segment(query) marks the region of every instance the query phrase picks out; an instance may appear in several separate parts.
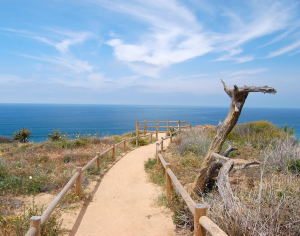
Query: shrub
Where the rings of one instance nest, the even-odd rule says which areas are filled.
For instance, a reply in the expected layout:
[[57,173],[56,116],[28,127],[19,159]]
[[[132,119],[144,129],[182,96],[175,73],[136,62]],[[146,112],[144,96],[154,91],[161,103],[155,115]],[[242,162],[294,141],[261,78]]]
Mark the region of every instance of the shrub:
[[[144,146],[148,144],[148,141],[147,140],[142,138],[138,138],[138,145],[140,146]],[[136,145],[136,139],[133,139],[129,142],[133,145]]]
[[294,135],[294,129],[292,125],[291,128],[290,128],[288,133],[290,134],[288,135]]
[[48,134],[48,136],[51,140],[52,141],[57,141],[61,139],[62,138],[61,131],[57,129],[55,129],[51,132],[53,133]]
[[[23,212],[18,215],[3,216],[0,211],[0,231],[1,235],[8,236],[12,235],[21,236],[25,234],[30,227],[30,218],[33,216],[37,216],[42,214],[44,210],[44,206],[38,206],[34,204],[34,198],[31,206],[27,207],[24,206]],[[56,212],[50,215],[48,220],[42,225],[41,230],[41,235],[50,236],[59,235],[63,232],[62,227],[62,221],[57,219],[58,218]]]
[[11,143],[15,140],[11,137],[3,136],[0,136],[0,143]]
[[150,159],[152,158],[148,158],[148,159],[144,164],[145,171],[146,170],[152,169],[153,166],[157,163],[157,159],[156,158]]
[[31,137],[31,131],[26,128],[22,128],[22,129],[14,133],[13,132],[14,140],[15,140],[19,141],[23,143],[28,142],[28,139],[32,138]]

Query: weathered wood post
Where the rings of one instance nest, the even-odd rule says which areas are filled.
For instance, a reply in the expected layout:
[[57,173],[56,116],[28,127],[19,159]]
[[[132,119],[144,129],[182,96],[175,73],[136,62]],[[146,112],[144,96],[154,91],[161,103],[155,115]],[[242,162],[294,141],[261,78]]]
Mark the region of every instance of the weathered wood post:
[[171,164],[170,163],[166,163],[165,169],[166,179],[166,190],[167,200],[171,200],[172,187],[171,180],[171,179],[167,171],[171,166]]
[[178,124],[179,131],[181,131],[181,123],[179,119]]
[[195,204],[194,224],[194,236],[205,236],[206,234],[206,230],[203,228],[199,222],[200,217],[205,216],[206,214],[206,206],[203,204]]
[[163,137],[161,137],[161,152],[163,152]]
[[136,135],[138,135],[139,131],[139,121],[136,121]]
[[113,145],[112,152],[112,158],[115,162],[116,158],[116,145]]
[[170,130],[170,143],[172,143],[172,132]]
[[127,150],[126,149],[126,140],[125,138],[123,145],[123,151],[125,154]]
[[[156,130],[158,133],[158,127],[159,129],[158,124],[158,120],[156,120]],[[158,137],[157,136],[157,138],[158,138]]]
[[169,132],[169,120],[167,120],[167,132]]
[[189,129],[191,129],[191,124],[189,124]]
[[32,216],[30,219],[30,227],[33,227],[37,229],[37,231],[35,235],[36,236],[41,236],[41,217],[39,216]]
[[138,141],[139,135],[137,133],[136,140],[136,147],[138,147]]
[[145,121],[144,128],[144,135],[146,135],[147,123],[146,119]]
[[161,160],[160,162],[159,154],[161,154],[161,151],[157,149],[159,149],[159,142],[154,143],[156,144],[156,152],[157,164],[160,165],[161,165]]
[[82,186],[82,172],[83,174],[82,169],[82,167],[76,167],[76,171],[80,174],[79,175],[76,180],[75,192],[77,196],[80,194]]
[[100,153],[98,152],[96,152],[96,154],[98,158],[95,160],[97,160],[96,164],[97,166],[97,168],[100,172]]
[[158,140],[158,130],[156,130],[156,140]]
[[187,124],[185,119],[185,122],[184,120],[185,128],[187,128]]
[[153,141],[153,134],[152,132],[150,136],[151,137],[150,140],[152,144]]

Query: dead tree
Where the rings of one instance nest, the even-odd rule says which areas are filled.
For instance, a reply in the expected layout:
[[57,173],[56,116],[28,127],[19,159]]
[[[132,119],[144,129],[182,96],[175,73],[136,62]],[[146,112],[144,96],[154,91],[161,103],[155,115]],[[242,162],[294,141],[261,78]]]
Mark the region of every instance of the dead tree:
[[[221,150],[227,136],[231,131],[234,127],[237,122],[242,110],[244,104],[250,92],[258,92],[275,94],[277,92],[274,88],[266,86],[258,87],[253,86],[249,86],[237,87],[235,84],[233,89],[228,87],[223,80],[221,80],[224,86],[225,91],[231,99],[231,103],[229,111],[226,119],[218,124],[215,136],[213,138],[208,151],[204,162],[201,167],[200,171],[197,176],[193,184],[193,190],[195,193],[199,193],[199,190],[204,191],[207,184],[210,179],[214,176],[215,172],[221,168],[225,164],[223,160],[230,159],[225,157],[221,159],[220,155],[214,155],[219,154]],[[232,161],[223,173],[229,173],[233,165]],[[219,177],[222,178],[219,172],[218,183],[219,181]]]

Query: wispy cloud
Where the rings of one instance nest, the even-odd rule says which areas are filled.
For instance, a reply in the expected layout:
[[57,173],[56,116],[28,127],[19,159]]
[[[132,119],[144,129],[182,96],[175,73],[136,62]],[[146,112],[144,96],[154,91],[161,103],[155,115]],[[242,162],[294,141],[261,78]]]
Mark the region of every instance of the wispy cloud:
[[274,42],[281,40],[298,27],[293,26],[293,20],[296,18],[295,11],[299,5],[296,1],[252,1],[244,2],[245,8],[248,9],[249,14],[245,15],[244,11],[234,10],[225,7],[221,7],[220,17],[223,17],[225,31],[209,31],[205,29],[205,20],[198,17],[185,6],[176,0],[156,1],[145,0],[123,1],[89,0],[115,11],[127,14],[142,21],[148,25],[135,42],[127,43],[119,36],[105,42],[114,48],[114,53],[117,59],[126,63],[136,70],[139,65],[131,66],[139,61],[150,65],[157,66],[158,70],[165,68],[173,64],[178,63],[213,52],[223,54],[214,61],[233,61],[237,63],[243,63],[251,61],[255,59],[255,55],[244,55],[242,46],[248,42],[266,35],[270,35],[281,30],[287,30],[286,34],[280,36],[275,36]]
[[74,45],[82,43],[93,36],[94,35],[90,32],[73,32],[71,31],[52,28],[48,29],[48,30],[53,33],[46,32],[48,37],[44,36],[46,34],[30,32],[25,30],[19,30],[8,28],[2,28],[1,30],[17,34],[21,37],[24,37],[33,39],[44,43],[54,47],[61,53],[65,53],[69,52],[69,48]]
[[31,82],[35,81],[32,79],[26,79],[22,78],[19,76],[8,74],[0,74],[0,84],[18,84]]
[[268,70],[268,68],[258,68],[258,69],[242,70],[237,71],[229,73],[227,76],[230,77],[240,75],[249,75],[261,73]]
[[35,56],[23,54],[19,54],[22,56],[33,59],[41,61],[47,62],[61,66],[69,69],[74,73],[79,73],[90,72],[90,74],[93,70],[93,68],[87,61],[83,61],[75,59],[71,57],[65,58],[66,57],[50,56]]
[[290,45],[282,48],[276,51],[269,53],[269,55],[265,58],[270,58],[278,56],[284,54],[293,50],[300,47],[300,40],[298,41],[297,41]]

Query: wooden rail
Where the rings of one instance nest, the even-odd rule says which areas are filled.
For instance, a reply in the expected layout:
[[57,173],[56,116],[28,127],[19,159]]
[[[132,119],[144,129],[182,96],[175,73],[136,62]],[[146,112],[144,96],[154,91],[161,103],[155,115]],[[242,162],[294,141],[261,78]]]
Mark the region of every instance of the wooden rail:
[[189,209],[194,216],[194,236],[205,236],[207,231],[213,236],[229,236],[225,232],[218,227],[213,221],[206,216],[206,206],[203,204],[195,204],[195,203],[190,196],[186,191],[177,178],[171,169],[171,164],[166,162],[162,156],[163,148],[163,141],[169,138],[172,144],[172,136],[180,130],[178,128],[174,133],[170,132],[170,135],[166,137],[161,139],[160,141],[156,142],[156,152],[157,164],[163,166],[165,170],[166,176],[166,191],[167,199],[171,200],[172,194],[172,186],[171,181],[176,188],[187,205]]
[[134,137],[123,140],[109,148],[102,153],[96,152],[96,156],[91,160],[83,167],[76,167],[76,171],[72,177],[64,187],[50,204],[47,208],[42,214],[41,216],[34,216],[30,218],[30,227],[25,236],[41,236],[41,227],[49,217],[55,208],[71,187],[73,187],[75,182],[75,192],[77,196],[80,194],[82,186],[82,175],[90,166],[96,162],[97,169],[100,170],[100,157],[104,155],[110,151],[112,151],[112,157],[115,162],[116,158],[116,147],[123,144],[123,152],[125,153],[127,149],[126,142],[135,139],[136,141],[136,145],[138,148],[138,139],[144,137],[150,136],[151,142],[153,141],[153,133],[142,135],[140,136],[139,133]]
[[[158,138],[158,133],[162,133],[169,132],[169,131],[172,127],[173,129],[178,128],[178,129],[180,132],[182,128],[183,129],[191,128],[191,124],[187,124],[186,120],[182,121],[168,121],[170,120],[164,121],[148,121],[144,120],[146,121],[136,121],[136,131],[137,135],[141,130],[145,135],[147,132],[151,132],[156,133],[156,138]],[[153,126],[154,125],[148,126],[147,124],[150,123],[154,123],[157,125]],[[158,129],[161,128],[168,128],[164,131],[162,131]],[[155,131],[147,130],[147,128],[155,129]],[[166,123],[166,125],[160,125],[160,123]],[[175,123],[175,125],[171,125],[170,123]],[[140,124],[144,124],[144,126],[141,126],[140,128]]]

